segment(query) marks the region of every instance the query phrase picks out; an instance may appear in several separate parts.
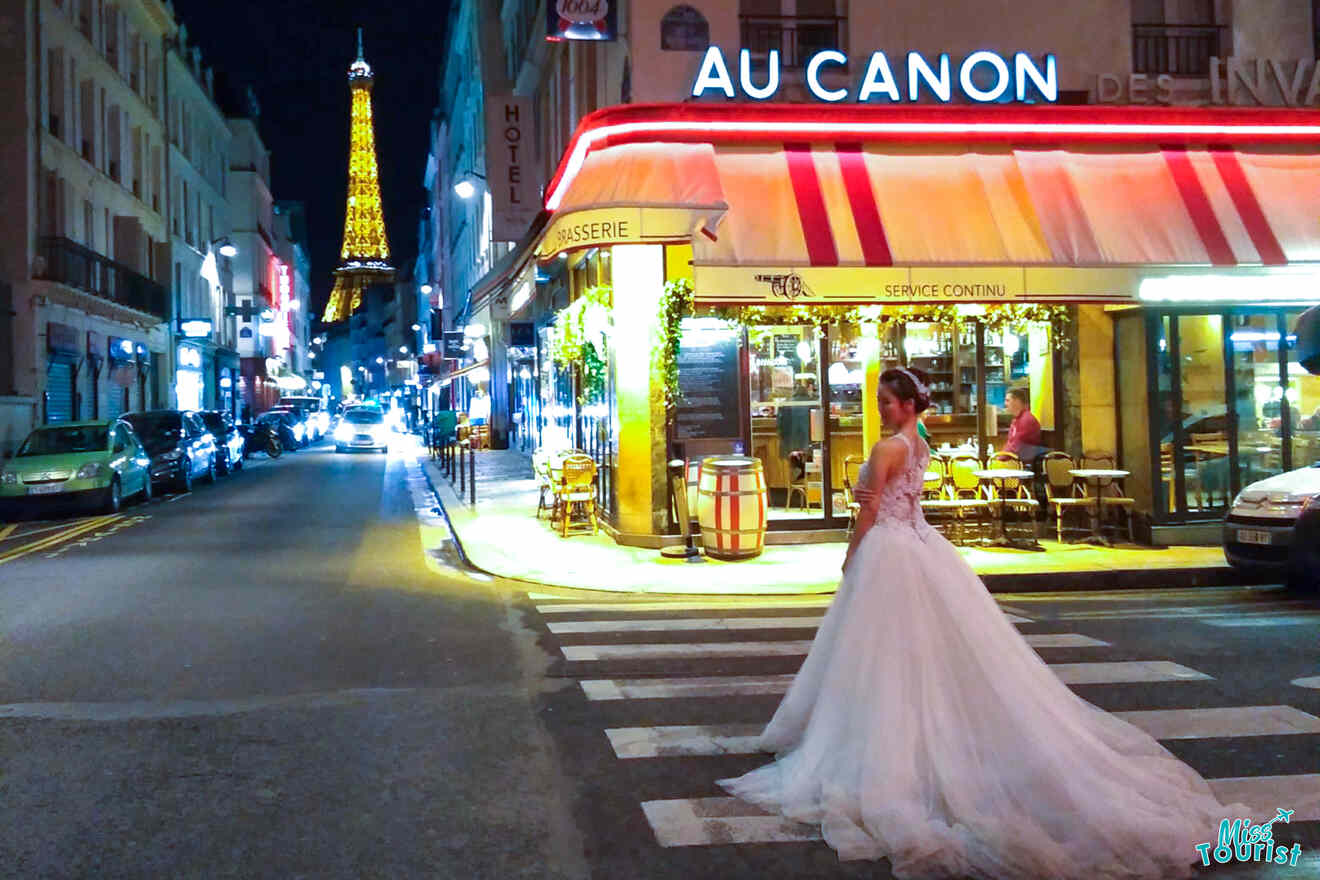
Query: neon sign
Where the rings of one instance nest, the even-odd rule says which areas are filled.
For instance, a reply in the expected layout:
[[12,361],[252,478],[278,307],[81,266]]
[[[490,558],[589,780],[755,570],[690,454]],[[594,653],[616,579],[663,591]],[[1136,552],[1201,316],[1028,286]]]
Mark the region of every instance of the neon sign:
[[[955,87],[962,96],[975,103],[1028,102],[1056,102],[1058,98],[1057,58],[1052,54],[1043,55],[1043,65],[1025,52],[1017,52],[1010,59],[988,50],[981,50],[964,57],[954,70],[949,54],[941,53],[932,65],[920,52],[907,52],[902,79],[897,78],[885,52],[872,52],[856,94],[856,101],[918,102],[925,94],[943,104],[953,100]],[[828,68],[849,65],[848,55],[836,49],[826,49],[813,54],[805,67],[805,82],[810,93],[820,101],[833,103],[846,100],[854,93],[847,87],[828,88],[820,81]],[[722,50],[716,46],[708,47],[690,93],[696,99],[713,90],[733,99],[740,96]],[[781,86],[779,50],[767,52],[765,80],[759,83],[753,81],[750,50],[739,51],[737,85],[745,97],[755,100],[773,99]]]

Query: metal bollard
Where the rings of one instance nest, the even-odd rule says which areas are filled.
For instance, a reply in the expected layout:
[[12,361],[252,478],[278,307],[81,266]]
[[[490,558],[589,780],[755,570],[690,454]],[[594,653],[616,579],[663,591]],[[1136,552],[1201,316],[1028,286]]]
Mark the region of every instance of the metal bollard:
[[468,477],[470,496],[470,502],[475,508],[476,500],[476,487],[475,464],[475,451],[469,448],[469,479]]
[[462,455],[464,448],[467,447],[467,440],[460,444],[458,463],[459,489],[460,499],[466,490],[466,470],[463,466]]

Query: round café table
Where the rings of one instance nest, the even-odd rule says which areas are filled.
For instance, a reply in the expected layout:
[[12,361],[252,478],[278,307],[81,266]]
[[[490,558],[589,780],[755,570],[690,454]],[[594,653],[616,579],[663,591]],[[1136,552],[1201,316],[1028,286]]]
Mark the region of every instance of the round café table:
[[1122,479],[1130,476],[1130,471],[1118,469],[1104,469],[1080,468],[1069,470],[1070,475],[1076,480],[1084,481],[1093,492],[1088,491],[1088,497],[1093,496],[1095,501],[1094,508],[1091,512],[1091,520],[1092,536],[1086,541],[1104,546],[1112,546],[1112,542],[1104,536],[1101,527],[1101,516],[1102,500],[1100,492],[1100,484],[1102,480]]
[[1036,475],[1033,471],[1010,468],[990,468],[972,471],[981,482],[993,484],[994,494],[999,501],[998,512],[996,519],[996,534],[990,543],[995,546],[1010,546],[1022,549],[1041,551],[1045,549],[1034,538],[1029,542],[1008,537],[1004,524],[1007,501],[1004,491],[1004,483],[1010,480],[1024,481],[1034,479]]

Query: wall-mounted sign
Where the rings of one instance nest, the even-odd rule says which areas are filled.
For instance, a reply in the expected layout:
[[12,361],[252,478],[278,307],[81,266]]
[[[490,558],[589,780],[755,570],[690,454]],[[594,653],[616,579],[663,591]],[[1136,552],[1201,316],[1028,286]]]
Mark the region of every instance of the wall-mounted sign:
[[710,45],[709,23],[701,12],[689,5],[680,5],[672,8],[661,18],[661,51],[705,51]]
[[540,209],[539,182],[535,175],[536,163],[533,148],[531,103],[529,98],[493,94],[486,99],[486,123],[487,145],[486,158],[487,180],[492,200],[492,232],[494,240],[515,241],[522,237]]
[[182,336],[186,338],[205,338],[210,336],[212,331],[212,321],[208,319],[180,319],[179,324],[179,331]]
[[538,248],[538,256],[544,259],[562,251],[616,244],[653,244],[690,242],[697,215],[710,216],[725,207],[721,204],[704,211],[686,208],[638,208],[632,207],[587,209],[554,214]]
[[546,0],[547,18],[547,40],[555,41],[568,40],[614,40],[617,34],[618,0]]
[[446,359],[462,360],[465,352],[464,346],[465,338],[464,332],[460,330],[444,331],[442,338],[442,356]]
[[113,336],[108,337],[108,352],[109,358],[113,361],[132,361],[134,358],[134,343],[129,339]]
[[[1018,302],[1131,303],[1135,299],[1137,279],[1131,268],[1019,267],[809,267],[783,268],[695,264],[693,268],[697,302],[715,304],[812,304],[889,305],[929,302],[962,303]],[[797,292],[791,300],[786,294]]]
[[51,321],[47,323],[46,339],[48,352],[71,356],[77,356],[81,354],[77,330],[72,326]]
[[678,372],[682,401],[675,412],[675,438],[680,439],[705,439],[736,438],[740,436],[740,414],[743,410],[740,399],[740,382],[739,333],[727,328],[701,328],[691,319],[685,319],[678,357]]
[[177,364],[179,369],[200,370],[202,367],[202,356],[199,350],[190,346],[179,346],[177,352]]
[[[919,52],[908,52],[897,78],[885,52],[872,52],[856,92],[846,87],[830,88],[822,83],[822,73],[851,67],[848,55],[836,49],[825,49],[813,54],[805,67],[805,80],[809,91],[818,101],[838,102],[850,99],[860,102],[916,102],[927,98],[946,104],[957,96],[978,103],[1033,102],[1056,102],[1058,98],[1057,62],[1054,54],[1044,54],[1042,64],[1025,52],[1017,52],[1010,59],[988,50],[970,53],[955,66],[946,52],[932,62]],[[778,50],[770,50],[765,56],[765,72],[758,83],[754,81],[751,50],[743,49],[738,53],[738,77],[736,83],[720,46],[708,47],[690,93],[695,98],[713,91],[730,98],[773,99],[781,86],[781,60]]]

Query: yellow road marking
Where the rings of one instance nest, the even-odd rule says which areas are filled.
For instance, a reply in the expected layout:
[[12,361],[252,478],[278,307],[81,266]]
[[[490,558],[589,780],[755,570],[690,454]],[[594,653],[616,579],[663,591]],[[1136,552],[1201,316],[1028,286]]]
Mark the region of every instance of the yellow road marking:
[[122,518],[122,515],[99,517],[91,521],[78,525],[52,536],[14,549],[4,554],[0,554],[0,565],[21,557],[56,545],[100,528]]
[[0,540],[3,540],[15,531],[18,524],[16,523],[0,528]]

